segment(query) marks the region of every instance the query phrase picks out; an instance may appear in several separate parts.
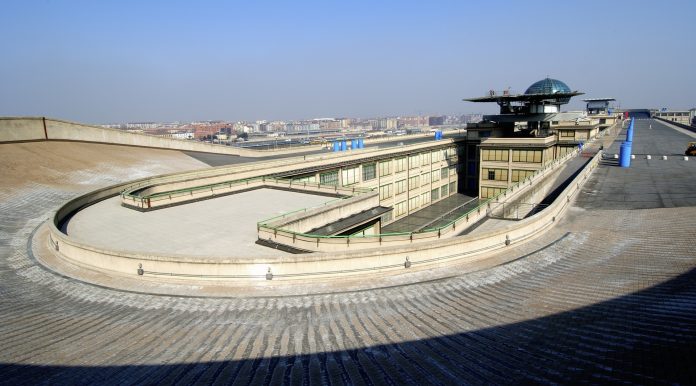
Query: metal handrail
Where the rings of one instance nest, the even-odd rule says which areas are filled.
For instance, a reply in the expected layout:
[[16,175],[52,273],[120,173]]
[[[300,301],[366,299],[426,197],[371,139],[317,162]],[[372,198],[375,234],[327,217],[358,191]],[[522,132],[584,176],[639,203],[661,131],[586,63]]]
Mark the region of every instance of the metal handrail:
[[[492,202],[499,202],[498,199],[502,196],[506,196],[508,192],[512,192],[524,184],[529,182],[536,177],[548,170],[550,167],[563,162],[567,159],[576,156],[578,149],[559,159],[554,160],[523,180],[518,182],[497,194],[479,203],[479,205],[444,225],[413,232],[395,232],[366,235],[318,235],[309,233],[297,232],[267,225],[271,219],[263,220],[257,223],[257,228],[263,228],[278,233],[283,233],[295,237],[304,237],[312,239],[357,239],[380,238],[395,236],[407,236],[420,235],[432,233],[441,235],[443,230],[446,231],[454,226],[463,219],[467,219],[474,212],[479,212],[483,208],[487,208]],[[296,213],[303,210],[301,209],[290,213]],[[282,217],[283,215],[275,217]]]

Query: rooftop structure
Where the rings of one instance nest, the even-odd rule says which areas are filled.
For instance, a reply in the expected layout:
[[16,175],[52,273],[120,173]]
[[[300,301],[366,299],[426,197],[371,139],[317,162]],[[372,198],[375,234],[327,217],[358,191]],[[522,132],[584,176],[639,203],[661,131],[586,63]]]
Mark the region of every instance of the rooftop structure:
[[511,94],[506,90],[500,95],[491,89],[488,96],[463,99],[466,101],[475,102],[496,102],[500,107],[500,114],[512,114],[519,115],[541,113],[555,113],[560,111],[560,106],[569,102],[571,97],[584,94],[578,91],[573,91],[563,82],[559,80],[549,78],[545,78],[532,84],[527,89],[524,94]]
[[616,100],[613,98],[589,98],[587,99],[583,99],[584,102],[587,102],[586,107],[588,114],[593,115],[603,114],[604,115],[613,113],[609,107],[609,103]]

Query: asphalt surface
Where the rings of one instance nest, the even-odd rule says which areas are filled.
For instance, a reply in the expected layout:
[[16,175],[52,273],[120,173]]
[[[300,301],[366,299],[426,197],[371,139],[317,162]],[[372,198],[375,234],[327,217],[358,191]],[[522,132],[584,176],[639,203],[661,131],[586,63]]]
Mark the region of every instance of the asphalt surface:
[[[618,167],[618,161],[613,158],[613,154],[619,154],[620,143],[627,137],[623,129],[614,143],[605,150],[608,156],[586,185],[589,191],[578,199],[579,203],[585,207],[595,209],[639,209],[696,206],[696,159],[691,156],[687,162],[683,158],[688,142],[696,140],[692,137],[669,127],[660,121],[651,119],[635,120],[632,154],[636,155],[629,168]],[[651,156],[650,160],[646,159],[647,154]],[[665,161],[662,156],[668,156]]]

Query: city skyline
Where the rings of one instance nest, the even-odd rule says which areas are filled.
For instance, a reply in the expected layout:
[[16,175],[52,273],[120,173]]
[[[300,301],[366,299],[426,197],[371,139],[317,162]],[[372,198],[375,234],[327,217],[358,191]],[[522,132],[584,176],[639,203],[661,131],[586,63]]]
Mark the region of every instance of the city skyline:
[[[666,1],[658,7],[638,7],[632,2],[574,2],[567,4],[539,1],[516,3],[503,1],[469,4],[446,2],[425,5],[415,2],[330,4],[306,2],[289,4],[265,2],[251,4],[154,2],[126,2],[112,3],[27,1],[4,5],[6,19],[0,26],[0,33],[13,39],[4,39],[0,46],[8,54],[0,64],[4,84],[0,92],[0,116],[42,115],[92,123],[151,121],[240,120],[296,120],[320,117],[370,117],[491,112],[461,100],[483,95],[490,89],[523,92],[528,85],[547,76],[565,81],[571,88],[585,92],[587,97],[615,97],[623,108],[695,108],[696,82],[689,69],[694,56],[690,41],[695,29],[688,19],[696,8],[692,2]],[[584,104],[577,99],[566,108],[579,110]]]

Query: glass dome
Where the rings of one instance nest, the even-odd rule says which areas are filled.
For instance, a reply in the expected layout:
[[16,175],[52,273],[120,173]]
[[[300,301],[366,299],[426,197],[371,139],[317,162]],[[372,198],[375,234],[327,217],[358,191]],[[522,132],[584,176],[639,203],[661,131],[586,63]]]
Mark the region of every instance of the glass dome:
[[525,94],[542,94],[565,93],[570,93],[571,91],[569,87],[563,82],[559,80],[547,78],[534,83],[525,91]]

